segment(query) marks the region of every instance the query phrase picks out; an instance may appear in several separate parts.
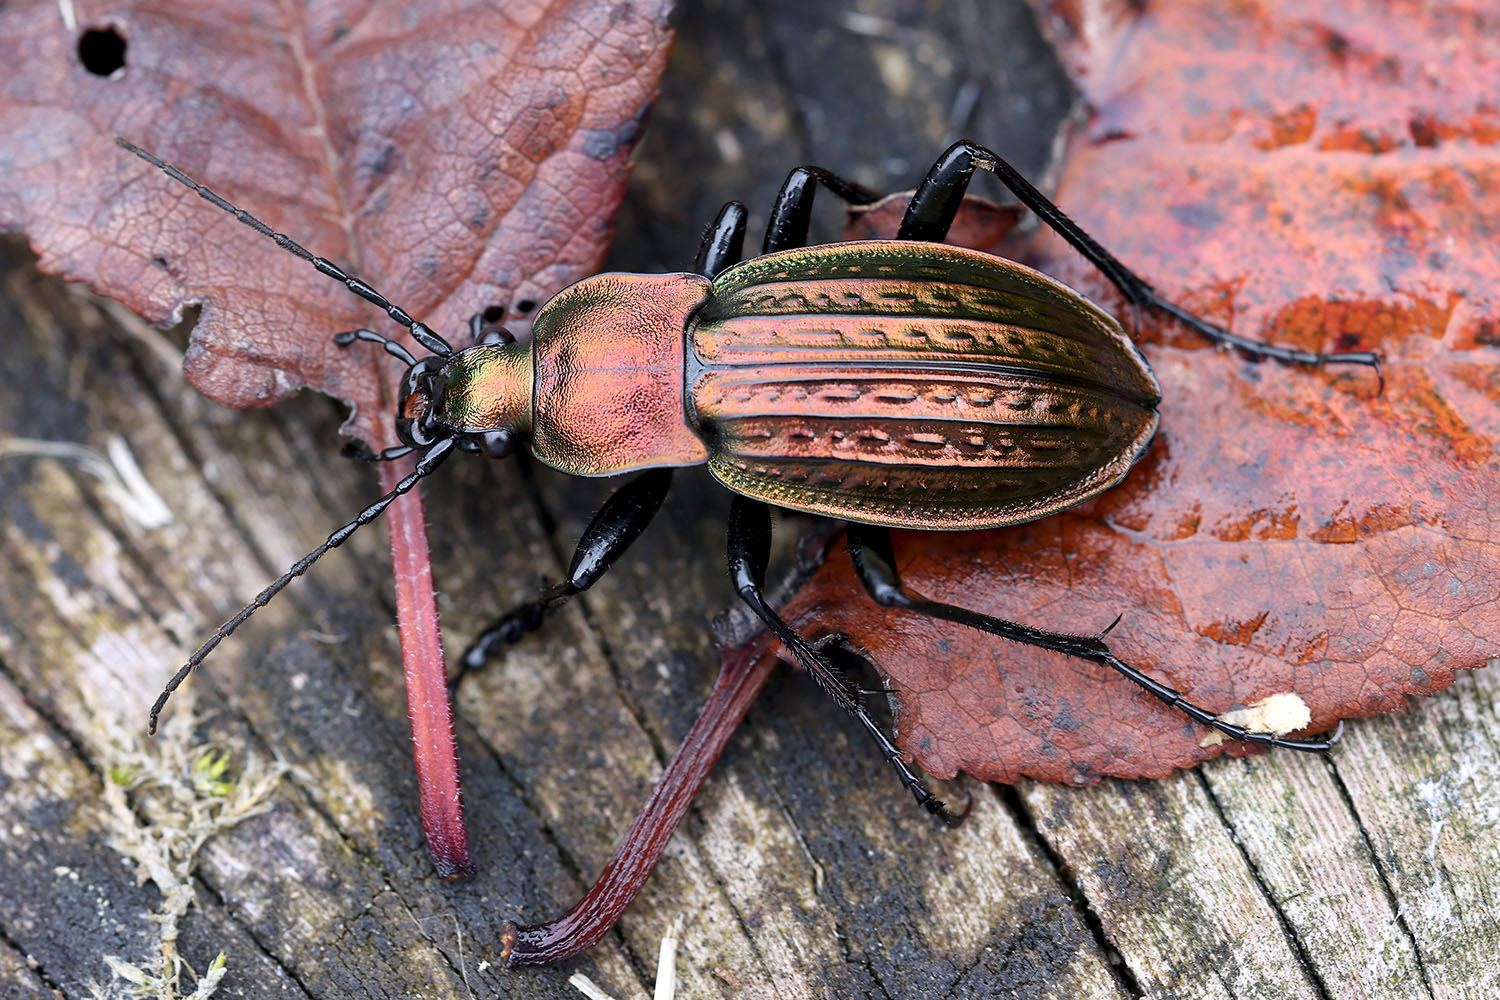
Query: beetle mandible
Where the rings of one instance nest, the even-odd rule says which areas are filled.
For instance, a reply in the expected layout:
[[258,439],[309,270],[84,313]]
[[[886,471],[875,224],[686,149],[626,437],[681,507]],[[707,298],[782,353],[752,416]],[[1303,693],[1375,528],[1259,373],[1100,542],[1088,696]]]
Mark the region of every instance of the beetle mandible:
[[920,805],[950,824],[960,820],[913,772],[890,738],[868,715],[852,680],[770,608],[762,594],[771,540],[770,505],[843,519],[854,567],[873,600],[1109,666],[1196,721],[1239,741],[1303,750],[1326,751],[1337,738],[1297,740],[1233,725],[1116,658],[1103,638],[1047,631],[926,599],[902,587],[892,553],[890,527],[944,530],[1002,527],[1058,513],[1117,484],[1147,449],[1157,427],[1160,389],[1145,359],[1115,318],[1073,289],[1020,263],[943,243],[976,168],[992,172],[1020,201],[1099,269],[1135,308],[1157,309],[1214,341],[1262,358],[1306,365],[1349,363],[1380,367],[1372,352],[1318,353],[1277,347],[1235,335],[1166,300],[1095,241],[993,151],[964,140],[940,156],[910,201],[896,239],[807,246],[813,196],[820,185],[853,206],[873,203],[877,194],[816,166],[793,169],[774,201],[761,256],[741,262],[747,210],[729,201],[703,238],[693,272],[657,275],[602,273],[563,289],[536,313],[532,341],[522,344],[474,316],[471,346],[459,351],[364,282],[311,253],[138,146],[118,143],[382,309],[432,355],[422,358],[368,328],[338,334],[337,343],[372,342],[406,364],[395,422],[402,445],[364,456],[383,461],[420,451],[415,471],[292,567],[213,634],[169,681],[151,712],[151,727],[172,692],[217,644],[294,579],[458,450],[503,458],[524,440],[539,460],[568,474],[593,477],[640,471],[611,496],[584,531],[566,579],[499,620],[462,655],[470,670],[539,624],[548,607],[593,585],[641,533],[665,499],[674,468],[702,464],[734,494],[728,522],[728,567],[741,597],[828,695],[866,729]]

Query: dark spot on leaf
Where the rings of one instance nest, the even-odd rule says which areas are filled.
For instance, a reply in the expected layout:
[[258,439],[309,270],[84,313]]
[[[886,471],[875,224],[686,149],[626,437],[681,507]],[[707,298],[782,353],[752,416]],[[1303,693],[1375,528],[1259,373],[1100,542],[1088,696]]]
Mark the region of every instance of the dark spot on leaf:
[[1182,225],[1201,231],[1209,230],[1221,224],[1223,217],[1218,208],[1210,203],[1201,201],[1192,203],[1172,205],[1168,210],[1171,216]]
[[616,126],[615,132],[620,144],[626,147],[634,146],[643,132],[650,114],[650,104],[643,107],[637,114]]
[[585,132],[583,143],[583,150],[589,157],[601,161],[611,160],[616,154],[620,145],[617,135],[611,130],[596,130]]
[[522,299],[516,303],[515,308],[520,315],[526,315],[530,313],[537,307],[537,303],[531,299]]
[[1438,146],[1438,137],[1435,120],[1431,116],[1425,115],[1416,115],[1409,123],[1409,128],[1414,144],[1422,148],[1432,148]]
[[482,319],[487,323],[497,323],[504,317],[505,311],[502,306],[492,305],[485,308],[482,313]]
[[1475,337],[1477,343],[1488,346],[1500,346],[1500,324],[1492,319],[1484,319],[1479,322]]
[[126,66],[126,40],[113,26],[87,29],[80,37],[77,47],[78,58],[88,72],[101,77],[112,77]]
[[1350,43],[1347,37],[1334,31],[1329,31],[1325,42],[1325,46],[1330,55],[1336,60],[1343,60],[1347,55],[1350,48]]
[[152,257],[153,265],[165,271],[170,271],[168,259],[160,255],[156,255]]
[[[394,170],[399,152],[393,143],[382,143],[373,148],[361,147],[358,158],[354,165],[355,172],[363,184],[374,187]],[[374,206],[364,210],[368,215]],[[383,192],[379,197],[384,198]]]

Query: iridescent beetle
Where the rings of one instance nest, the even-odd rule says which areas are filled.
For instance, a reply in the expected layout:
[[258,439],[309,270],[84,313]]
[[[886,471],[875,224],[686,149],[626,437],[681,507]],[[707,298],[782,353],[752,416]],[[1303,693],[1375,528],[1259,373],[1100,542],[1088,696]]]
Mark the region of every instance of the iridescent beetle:
[[747,210],[730,201],[704,237],[693,274],[598,274],[566,288],[541,307],[526,345],[472,320],[473,345],[459,352],[368,285],[256,220],[148,152],[116,141],[385,311],[433,356],[420,359],[379,333],[362,329],[338,335],[337,343],[372,342],[407,364],[395,423],[402,445],[367,457],[382,461],[422,451],[414,472],[292,567],[210,637],[168,683],[152,711],[152,728],[169,695],[218,643],[291,581],[459,449],[502,458],[524,439],[541,461],[571,475],[606,476],[644,470],[613,494],[586,529],[565,580],[501,619],[462,656],[470,670],[541,622],[545,608],[594,584],[644,529],[665,498],[674,467],[702,464],[734,494],[728,525],[728,565],[741,597],[829,695],[867,730],[922,806],[950,823],[959,819],[914,775],[888,736],[866,713],[857,687],[767,605],[762,593],[772,535],[768,504],[844,519],[854,567],[874,600],[1107,665],[1197,721],[1240,741],[1318,752],[1338,739],[1296,740],[1234,726],[1114,657],[1103,638],[1045,631],[925,599],[901,586],[888,528],[973,529],[1018,524],[1062,511],[1119,483],[1146,450],[1158,425],[1159,387],[1144,358],[1115,318],[1069,287],[1016,261],[942,244],[976,168],[989,171],[1118,287],[1132,305],[1162,311],[1216,342],[1283,363],[1380,365],[1373,352],[1314,354],[1240,338],[1164,300],[993,152],[965,140],[945,151],[908,205],[897,239],[806,246],[813,197],[819,184],[852,205],[870,204],[878,195],[817,167],[793,169],[771,209],[762,256],[741,263]]

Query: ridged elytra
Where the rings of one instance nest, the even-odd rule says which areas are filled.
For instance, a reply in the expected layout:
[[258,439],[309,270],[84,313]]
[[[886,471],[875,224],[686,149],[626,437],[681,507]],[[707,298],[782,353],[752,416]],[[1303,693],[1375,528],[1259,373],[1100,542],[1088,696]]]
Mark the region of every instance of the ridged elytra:
[[[1158,310],[1217,342],[1261,358],[1305,365],[1380,363],[1369,351],[1326,354],[1276,347],[1234,335],[1167,301],[1084,232],[994,152],[964,140],[940,156],[911,200],[896,239],[807,247],[810,209],[819,185],[853,205],[872,203],[875,193],[817,167],[792,170],[772,207],[761,257],[742,262],[746,209],[728,202],[704,237],[692,274],[599,274],[562,290],[539,310],[526,345],[474,316],[471,346],[458,350],[368,285],[260,222],[149,153],[119,139],[120,144],[388,313],[431,356],[418,359],[402,345],[365,328],[338,335],[339,343],[373,342],[408,365],[394,424],[403,445],[364,457],[380,461],[421,452],[415,471],[292,567],[210,637],[167,684],[152,711],[152,726],[170,694],[218,643],[295,578],[459,450],[502,458],[524,441],[541,461],[576,476],[606,476],[641,470],[610,497],[583,534],[566,579],[499,620],[463,655],[463,669],[473,669],[539,624],[548,606],[590,587],[643,531],[664,500],[675,467],[702,464],[734,494],[728,525],[728,567],[743,600],[831,697],[866,729],[921,805],[950,824],[962,819],[928,790],[863,706],[860,692],[826,654],[813,648],[767,605],[763,592],[770,542],[769,504],[845,519],[853,565],[873,600],[1107,665],[1195,720],[1239,741],[1303,750],[1326,751],[1337,738],[1296,740],[1234,726],[1114,657],[1103,638],[1043,630],[928,600],[903,588],[892,557],[890,527],[938,530],[1013,525],[1063,510],[1118,483],[1146,450],[1156,426],[1160,391],[1148,365],[1117,320],[1071,288],[1011,260],[942,244],[976,168],[990,171],[1029,209],[1100,269],[1134,307]],[[506,959],[514,964],[559,960],[586,948],[610,926],[597,920],[509,929]]]

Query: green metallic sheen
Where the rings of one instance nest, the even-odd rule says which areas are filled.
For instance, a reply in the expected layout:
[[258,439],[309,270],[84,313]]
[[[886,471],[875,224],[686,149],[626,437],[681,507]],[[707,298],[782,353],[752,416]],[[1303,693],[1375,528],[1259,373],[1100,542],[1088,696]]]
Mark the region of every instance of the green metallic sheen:
[[963,248],[929,243],[866,241],[794,249],[751,259],[720,274],[691,332],[691,420],[711,446],[709,469],[727,488],[780,506],[863,522],[929,529],[985,528],[1024,522],[1066,509],[1117,484],[1145,451],[1158,425],[1159,387],[1140,353],[1114,318],[1074,290],[1024,265]]

